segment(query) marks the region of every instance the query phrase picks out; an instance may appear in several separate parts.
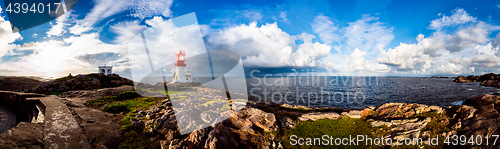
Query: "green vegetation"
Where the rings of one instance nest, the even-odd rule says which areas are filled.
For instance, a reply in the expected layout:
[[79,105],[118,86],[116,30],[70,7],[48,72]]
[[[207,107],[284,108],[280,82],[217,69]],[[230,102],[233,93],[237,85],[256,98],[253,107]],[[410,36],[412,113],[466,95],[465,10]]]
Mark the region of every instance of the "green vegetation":
[[51,91],[53,92],[49,92],[48,95],[56,95],[57,96],[63,93],[64,92],[55,91]]
[[[117,101],[110,104],[108,104],[101,110],[108,112],[116,113],[121,112],[128,112],[122,119],[121,121],[122,129],[127,130],[131,124],[131,119],[135,119],[134,116],[136,111],[139,110],[144,109],[148,109],[152,106],[157,104],[158,103],[165,99],[163,98],[142,97],[141,98],[137,98],[124,101]],[[108,110],[110,111],[105,111]]]
[[126,140],[120,144],[118,148],[121,149],[157,149],[161,148],[160,143],[160,142],[156,140],[152,140],[153,138],[142,135],[134,131],[129,131],[131,132],[126,132],[125,135]]
[[141,97],[135,92],[130,91],[120,93],[116,96],[106,96],[99,99],[86,102],[85,105],[90,107],[97,108],[103,107],[102,111],[114,113],[126,112],[125,116],[120,120],[121,127],[125,132],[125,141],[120,144],[119,149],[137,149],[161,148],[159,141],[151,137],[144,134],[147,129],[146,127],[143,132],[139,132],[129,129],[131,125],[131,121],[136,118],[134,117],[138,110],[144,109],[148,109],[153,106],[165,99],[163,98]]
[[106,96],[102,98],[96,100],[92,100],[85,103],[85,105],[94,108],[98,108],[102,107],[107,104],[109,104],[113,102],[120,101],[126,99],[131,99],[139,96],[136,92],[132,91],[127,91],[125,92],[120,93],[116,96]]
[[122,118],[120,122],[121,126],[122,129],[124,130],[128,130],[128,129],[131,125],[131,120],[133,119],[137,119],[134,117],[135,113],[131,112],[130,112],[128,113]]
[[396,115],[402,115],[402,114],[399,110],[398,112],[397,110]]
[[117,113],[128,110],[127,107],[124,103],[119,102],[115,102],[110,104],[109,104],[104,107],[103,107],[102,111],[113,113]]
[[134,91],[127,91],[120,93],[116,96],[115,95],[115,99],[129,99],[137,97],[139,97],[139,95]]
[[[142,88],[140,87],[136,88],[137,91],[141,93],[156,93],[165,94],[165,96],[167,92],[165,90],[163,86],[159,86],[161,87],[159,89],[158,86],[153,86],[155,87],[147,88]],[[175,94],[178,95],[185,95],[186,93],[187,92],[173,91],[168,91],[168,94],[171,95]]]
[[374,138],[372,133],[375,129],[367,122],[361,119],[354,119],[344,117],[337,119],[333,120],[327,119],[318,120],[313,122],[312,121],[298,122],[296,127],[294,129],[285,131],[283,136],[287,138],[282,138],[284,147],[287,148],[367,148],[369,147],[374,148],[378,148],[378,146],[365,146],[365,144],[354,145],[352,146],[348,145],[346,146],[342,145],[336,146],[311,146],[307,145],[301,146],[291,146],[289,138],[291,135],[295,135],[299,138],[320,138],[324,135],[328,135],[337,138],[349,138],[349,135],[353,136],[360,135],[366,135],[369,137]]
[[121,121],[122,129],[126,130],[131,125],[130,123],[131,119],[134,119],[134,112],[138,110],[144,109],[148,109],[152,106],[158,103],[165,99],[164,98],[142,97],[139,96],[136,92],[132,91],[127,91],[118,94],[117,96],[106,96],[99,99],[86,102],[85,105],[94,108],[98,109],[102,107],[102,111],[113,113],[127,112]]

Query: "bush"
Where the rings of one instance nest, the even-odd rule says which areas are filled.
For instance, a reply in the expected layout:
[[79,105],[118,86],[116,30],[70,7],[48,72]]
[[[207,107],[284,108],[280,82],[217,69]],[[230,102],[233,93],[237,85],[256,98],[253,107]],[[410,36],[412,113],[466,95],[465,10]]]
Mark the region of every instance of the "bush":
[[127,111],[128,110],[127,106],[123,103],[119,102],[113,102],[115,103],[108,104],[104,107],[103,107],[102,111],[113,113],[118,113],[123,111]]

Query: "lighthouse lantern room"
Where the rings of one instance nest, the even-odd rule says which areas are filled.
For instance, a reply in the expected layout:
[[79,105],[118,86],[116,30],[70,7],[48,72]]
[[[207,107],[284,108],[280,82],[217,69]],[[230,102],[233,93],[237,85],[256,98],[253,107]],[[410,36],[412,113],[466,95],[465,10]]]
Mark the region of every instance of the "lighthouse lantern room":
[[174,73],[172,80],[172,82],[182,83],[191,82],[191,72],[183,70],[186,67],[185,58],[186,53],[184,51],[180,51],[178,54],[176,51],[175,55],[176,59],[176,63],[174,65],[176,66],[176,70]]

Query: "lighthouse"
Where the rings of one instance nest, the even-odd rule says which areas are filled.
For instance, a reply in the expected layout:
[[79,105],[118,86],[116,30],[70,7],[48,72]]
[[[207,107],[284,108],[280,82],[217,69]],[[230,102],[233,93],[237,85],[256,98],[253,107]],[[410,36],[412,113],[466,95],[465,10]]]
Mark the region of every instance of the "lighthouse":
[[184,51],[180,51],[178,54],[176,51],[175,55],[176,59],[176,63],[174,65],[176,66],[176,70],[174,73],[172,80],[172,82],[177,83],[183,83],[192,82],[191,77],[191,72],[187,71],[184,70],[186,66],[185,61],[185,57],[186,53]]

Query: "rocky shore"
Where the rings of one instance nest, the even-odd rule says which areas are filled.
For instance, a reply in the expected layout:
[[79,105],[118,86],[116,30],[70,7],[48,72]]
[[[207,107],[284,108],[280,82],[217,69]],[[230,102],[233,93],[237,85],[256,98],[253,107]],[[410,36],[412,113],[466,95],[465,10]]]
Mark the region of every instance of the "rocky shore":
[[[161,148],[279,148],[290,147],[290,139],[286,132],[292,130],[298,125],[303,125],[305,121],[312,122],[324,119],[334,120],[339,119],[357,119],[369,123],[374,130],[371,134],[351,134],[355,135],[371,135],[378,137],[390,138],[394,139],[419,138],[426,140],[431,137],[439,136],[443,139],[447,136],[458,135],[475,136],[480,135],[484,136],[499,135],[500,119],[499,110],[500,96],[482,95],[465,101],[463,105],[444,107],[430,106],[419,104],[397,103],[387,103],[379,107],[368,107],[362,110],[355,110],[331,108],[319,108],[299,106],[283,105],[259,102],[254,99],[242,110],[236,113],[230,113],[229,118],[219,123],[213,124],[206,128],[195,131],[186,135],[179,135],[179,130],[176,129],[173,113],[168,106],[168,102],[145,111],[138,112],[135,116],[139,118],[144,115],[149,116],[154,115],[159,118],[146,121],[139,120],[138,127],[156,124],[149,132],[161,139]],[[498,144],[477,146],[473,145],[460,146],[459,148],[473,148],[477,147],[498,148],[500,140],[496,140]],[[427,146],[429,142],[425,140],[424,145],[415,145],[421,147]],[[440,149],[447,144],[441,144]],[[318,132],[320,136],[325,134]],[[491,138],[489,142],[495,142]]]
[[[351,135],[364,135],[374,138],[408,139],[421,138],[423,143],[406,146],[400,146],[395,143],[390,145],[372,145],[373,148],[500,148],[500,140],[490,136],[500,134],[500,95],[483,95],[474,97],[465,101],[460,105],[442,107],[411,103],[386,103],[379,107],[367,107],[363,109],[346,109],[331,107],[312,107],[274,103],[238,94],[231,93],[231,101],[226,98],[226,92],[202,85],[185,90],[169,92],[170,96],[165,96],[163,91],[153,88],[141,89],[142,92],[150,92],[151,97],[139,97],[133,86],[125,85],[118,87],[95,89],[75,90],[71,88],[57,96],[47,96],[14,92],[4,92],[0,102],[10,104],[19,103],[9,101],[39,101],[45,105],[45,109],[39,109],[43,116],[20,122],[17,126],[0,135],[0,146],[11,148],[71,148],[77,146],[81,148],[244,148],[298,148],[292,144],[291,136],[306,137],[321,137],[327,135],[338,137],[347,137]],[[454,135],[470,137],[481,136],[489,142],[480,145],[467,143],[457,146],[445,143],[445,137]],[[497,79],[497,74],[484,77],[457,77],[456,82],[477,82]],[[77,76],[57,82],[70,83],[77,81]],[[438,145],[430,145],[429,138],[440,138]],[[346,146],[313,146],[317,148],[333,148]],[[355,148],[368,146],[350,146]],[[43,89],[50,89],[50,84]],[[301,148],[309,148],[307,144]]]
[[[450,135],[483,136],[500,135],[500,113],[500,96],[488,95],[482,95],[464,101],[462,105],[443,107],[406,103],[387,103],[379,107],[369,107],[359,110],[343,109],[330,107],[323,108],[271,103],[252,98],[249,99],[247,104],[233,104],[241,106],[239,111],[228,110],[220,112],[225,103],[221,99],[216,89],[198,87],[194,92],[173,94],[171,99],[162,99],[147,109],[137,110],[132,111],[128,114],[122,112],[114,114],[86,106],[85,102],[92,101],[107,96],[116,96],[120,92],[133,91],[133,86],[124,86],[117,88],[110,88],[95,90],[69,91],[54,99],[66,105],[81,129],[78,133],[82,133],[88,147],[97,148],[134,148],[145,143],[150,143],[149,147],[167,148],[290,148],[290,136],[294,131],[307,125],[328,122],[344,130],[334,130],[324,129],[324,132],[311,132],[321,136],[339,131],[362,130],[371,130],[365,134],[358,134],[353,131],[351,135],[370,135],[374,137],[380,137],[396,139],[419,138],[426,140],[430,137],[439,136],[443,138]],[[6,133],[0,135],[0,146],[40,148],[47,147],[44,143],[47,136],[42,125],[23,122]],[[188,106],[180,108],[171,106],[178,100],[187,101],[196,99],[200,95],[212,98],[210,105],[197,102],[183,102]],[[194,131],[181,135],[181,131],[188,127],[178,128],[178,122],[187,120]],[[195,120],[192,116],[179,114],[200,111],[207,111],[202,121]],[[460,146],[457,148],[498,148],[500,144],[498,139],[496,145],[470,145]],[[426,141],[421,145],[415,145],[415,147],[434,147],[441,148],[458,147],[444,144],[437,146],[428,146]],[[128,115],[132,117],[129,121],[131,125],[123,130],[123,118]],[[346,120],[354,123],[348,127],[343,124],[335,124]],[[363,123],[367,124],[367,127],[355,128]],[[38,126],[31,129],[26,129],[29,125]],[[24,139],[33,140],[26,144]],[[23,137],[18,134],[31,134]],[[489,142],[494,142],[494,138],[490,138]],[[221,121],[213,120],[222,117]],[[45,125],[45,129],[50,126]]]
[[482,75],[480,76],[476,76],[470,75],[466,77],[464,76],[459,76],[456,78],[455,78],[454,82],[481,82],[481,85],[486,86],[500,87],[500,74],[489,73],[489,74]]

